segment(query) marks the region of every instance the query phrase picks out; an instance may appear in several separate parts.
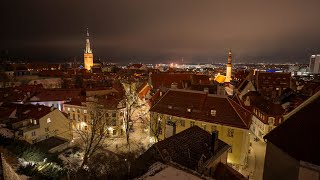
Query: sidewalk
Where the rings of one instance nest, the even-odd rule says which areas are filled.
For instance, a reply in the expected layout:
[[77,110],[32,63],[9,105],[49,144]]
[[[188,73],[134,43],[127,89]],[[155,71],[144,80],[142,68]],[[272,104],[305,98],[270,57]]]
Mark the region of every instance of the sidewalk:
[[254,180],[254,174],[256,167],[256,158],[254,150],[251,146],[249,147],[250,153],[248,155],[248,164],[245,168],[241,168],[240,167],[239,172],[242,174],[247,178],[252,180],[253,178]]

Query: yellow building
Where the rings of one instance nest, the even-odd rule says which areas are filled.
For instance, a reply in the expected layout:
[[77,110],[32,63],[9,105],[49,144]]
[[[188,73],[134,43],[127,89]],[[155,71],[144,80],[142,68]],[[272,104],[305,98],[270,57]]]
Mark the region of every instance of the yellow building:
[[93,55],[92,50],[90,46],[89,33],[87,28],[87,30],[86,46],[86,47],[84,51],[84,65],[85,69],[89,70],[90,72],[92,65],[93,67]]
[[98,118],[104,122],[106,122],[106,127],[108,128],[108,132],[112,137],[121,136],[125,136],[125,128],[124,124],[125,120],[125,105],[122,101],[109,98],[110,99],[94,99],[94,101],[81,102],[79,101],[73,101],[64,104],[64,110],[68,115],[73,124],[74,131],[76,134],[76,130],[89,130],[91,122],[94,118]]
[[228,163],[241,166],[246,165],[249,146],[249,132],[251,113],[231,99],[225,96],[221,96],[211,95],[204,92],[197,91],[170,89],[150,110],[151,118],[151,132],[155,139],[162,140],[182,131],[192,126],[198,126],[209,132],[217,130],[219,139],[231,146],[228,156]]
[[57,109],[45,106],[39,105],[16,105],[15,107],[9,107],[9,113],[11,108],[12,111],[8,119],[3,121],[7,128],[6,131],[6,136],[16,138],[27,142],[33,144],[44,140],[53,137],[57,137],[62,139],[66,141],[71,141],[73,136],[72,135],[71,121],[61,112]]

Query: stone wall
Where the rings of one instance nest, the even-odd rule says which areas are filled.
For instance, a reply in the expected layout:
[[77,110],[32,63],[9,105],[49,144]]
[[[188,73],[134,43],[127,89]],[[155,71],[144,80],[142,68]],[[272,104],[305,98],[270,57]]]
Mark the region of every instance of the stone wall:
[[0,166],[1,170],[0,168],[0,179],[9,180],[20,180],[21,178],[19,176],[6,161],[2,154],[0,154],[1,159]]

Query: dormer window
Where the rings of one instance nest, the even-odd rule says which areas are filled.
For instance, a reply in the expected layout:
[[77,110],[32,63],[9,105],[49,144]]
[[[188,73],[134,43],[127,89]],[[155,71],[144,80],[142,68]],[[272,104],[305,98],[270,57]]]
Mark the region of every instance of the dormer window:
[[274,117],[269,117],[268,120],[268,124],[272,124],[273,126],[275,119]]
[[212,109],[211,112],[211,116],[216,116],[216,110]]

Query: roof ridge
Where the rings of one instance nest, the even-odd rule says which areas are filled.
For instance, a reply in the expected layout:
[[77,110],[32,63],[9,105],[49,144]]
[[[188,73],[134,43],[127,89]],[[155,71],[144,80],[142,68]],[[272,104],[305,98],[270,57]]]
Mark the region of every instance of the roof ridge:
[[149,111],[159,103],[165,96],[170,90],[170,89],[166,91],[165,94],[163,94],[159,100],[149,109]]
[[[240,118],[241,120],[249,130],[249,125],[250,123],[247,124],[243,119],[239,112],[237,110],[231,102],[232,100],[232,102],[237,104],[235,101],[229,98],[227,98],[229,103]],[[250,112],[244,108],[243,107],[239,105],[242,109],[245,109],[243,110]],[[251,115],[251,112],[250,113]]]
[[320,98],[320,91],[319,91],[313,95],[306,100],[293,110],[287,114],[285,115],[283,115],[284,120],[286,120],[296,113],[298,112],[306,106],[311,103],[315,101],[315,99],[316,101],[319,96]]

